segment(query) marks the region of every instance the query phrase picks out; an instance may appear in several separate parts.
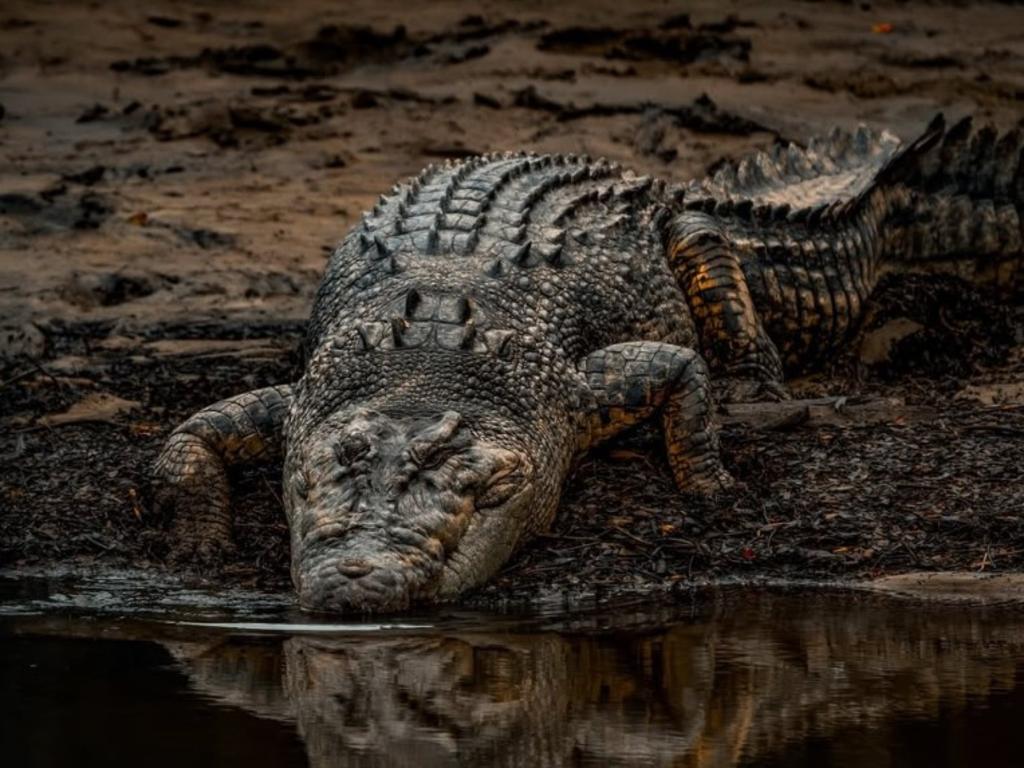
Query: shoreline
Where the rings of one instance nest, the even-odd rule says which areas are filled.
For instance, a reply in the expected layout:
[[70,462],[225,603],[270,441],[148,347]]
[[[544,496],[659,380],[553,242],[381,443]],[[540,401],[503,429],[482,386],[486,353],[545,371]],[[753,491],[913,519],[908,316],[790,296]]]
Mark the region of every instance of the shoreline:
[[[723,160],[862,122],[909,139],[942,110],[951,120],[968,113],[1005,128],[1019,121],[1024,82],[1024,42],[1013,34],[1019,10],[999,2],[935,7],[925,3],[690,3],[684,16],[658,2],[592,4],[595,32],[573,7],[529,2],[515,8],[454,2],[416,9],[379,1],[219,10],[202,3],[66,3],[59,13],[26,0],[11,0],[0,15],[0,143],[6,165],[0,183],[0,566],[111,563],[159,566],[168,551],[168,523],[152,511],[147,493],[150,465],[167,433],[188,414],[226,396],[295,378],[304,321],[328,253],[381,192],[432,162],[509,149],[601,155],[643,174],[680,182],[712,172]],[[740,486],[712,502],[690,501],[676,494],[657,439],[640,429],[586,459],[568,486],[553,528],[526,548],[473,599],[516,600],[548,588],[623,593],[718,579],[864,579],[925,571],[1024,574],[1024,307],[947,275],[890,277],[875,293],[858,334],[822,371],[790,382],[799,406],[725,408],[719,415],[726,462]],[[276,469],[241,470],[233,479],[236,548],[219,578],[226,587],[288,588],[288,549]]]

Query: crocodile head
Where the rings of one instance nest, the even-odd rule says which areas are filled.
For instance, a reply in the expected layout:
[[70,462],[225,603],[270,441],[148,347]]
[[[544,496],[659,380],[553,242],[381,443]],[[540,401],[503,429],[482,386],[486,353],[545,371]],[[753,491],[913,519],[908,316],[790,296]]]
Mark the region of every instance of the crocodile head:
[[284,489],[291,535],[292,576],[303,608],[334,612],[395,611],[416,603],[442,602],[488,579],[503,565],[520,542],[553,517],[568,464],[565,441],[552,440],[552,424],[542,424],[536,408],[519,407],[530,378],[515,366],[483,356],[454,352],[424,354],[403,350],[338,360],[314,360],[301,387],[291,425],[285,466]]

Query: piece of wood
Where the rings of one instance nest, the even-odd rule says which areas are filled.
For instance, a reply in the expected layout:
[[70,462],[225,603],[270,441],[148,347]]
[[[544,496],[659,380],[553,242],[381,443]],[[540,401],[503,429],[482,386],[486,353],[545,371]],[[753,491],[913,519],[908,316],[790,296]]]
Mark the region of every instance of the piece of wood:
[[934,418],[936,409],[923,406],[909,406],[900,398],[889,397],[852,400],[844,397],[819,398],[776,402],[732,403],[720,406],[719,421],[724,426],[739,426],[765,431],[794,429],[827,425],[840,426],[880,424],[900,424]]

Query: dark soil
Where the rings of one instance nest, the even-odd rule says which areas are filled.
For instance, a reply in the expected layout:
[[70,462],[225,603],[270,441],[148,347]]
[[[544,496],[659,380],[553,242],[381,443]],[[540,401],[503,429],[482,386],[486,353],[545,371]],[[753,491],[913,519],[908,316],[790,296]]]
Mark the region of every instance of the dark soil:
[[[894,316],[927,319],[940,312],[945,321],[902,340],[894,362],[867,368],[849,353],[830,375],[795,381],[795,396],[844,392],[852,401],[894,396],[936,415],[934,419],[905,418],[898,407],[889,423],[828,426],[781,425],[757,429],[731,425],[722,430],[726,462],[741,484],[735,491],[712,502],[681,498],[675,490],[654,430],[640,430],[587,459],[570,483],[557,523],[469,602],[488,605],[528,602],[542,594],[619,598],[722,579],[850,579],[921,570],[1018,571],[1024,564],[1024,403],[993,406],[955,396],[969,385],[998,394],[1000,384],[1024,382],[1019,343],[1024,336],[1024,312],[944,277],[891,280],[880,292],[865,333]],[[21,361],[4,370],[0,496],[7,510],[0,518],[0,565],[60,563],[161,566],[168,551],[167,522],[149,511],[148,468],[167,432],[190,412],[226,395],[295,377],[300,332],[294,327],[167,326],[168,338],[135,339],[119,349],[103,327],[48,327],[49,345],[62,352],[59,365]],[[278,468],[266,467],[237,472],[234,478],[237,552],[224,571],[230,583],[287,586],[287,530],[280,510]],[[93,422],[45,426],[39,421],[99,392],[139,403],[138,408]],[[189,354],[181,350],[209,338],[225,348]]]

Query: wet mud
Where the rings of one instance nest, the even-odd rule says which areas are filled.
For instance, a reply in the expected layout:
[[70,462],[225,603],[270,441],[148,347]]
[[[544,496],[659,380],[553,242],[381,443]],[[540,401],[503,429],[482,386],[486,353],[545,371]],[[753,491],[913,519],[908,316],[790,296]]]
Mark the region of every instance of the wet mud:
[[[671,180],[694,178],[745,152],[863,122],[910,138],[940,109],[952,117],[970,113],[1006,128],[1019,121],[1024,74],[1019,8],[1004,4],[842,3],[688,4],[686,15],[660,3],[588,4],[586,18],[573,5],[442,3],[415,10],[388,2],[215,8],[199,3],[70,3],[58,9],[12,0],[0,12],[0,566],[165,568],[168,523],[150,509],[147,471],[163,438],[189,412],[241,390],[292,380],[300,367],[303,324],[328,251],[382,191],[431,162],[506,149],[592,153]],[[996,295],[952,275],[890,277],[844,355],[792,386],[798,398],[844,398],[829,423],[805,414],[753,424],[722,411],[725,460],[741,485],[713,504],[683,500],[675,493],[656,438],[643,429],[587,460],[570,484],[557,522],[469,602],[489,605],[528,602],[543,593],[590,599],[686,592],[693,584],[725,579],[863,579],[912,571],[1018,572],[1024,562],[1024,317],[1019,297]],[[288,552],[276,470],[268,467],[241,471],[235,479],[236,551],[217,583],[286,589]]]

